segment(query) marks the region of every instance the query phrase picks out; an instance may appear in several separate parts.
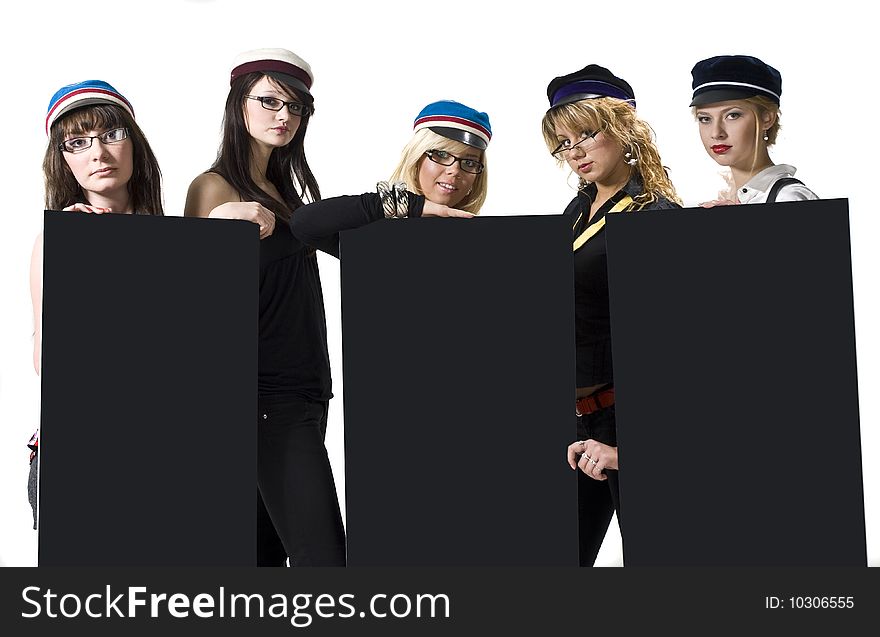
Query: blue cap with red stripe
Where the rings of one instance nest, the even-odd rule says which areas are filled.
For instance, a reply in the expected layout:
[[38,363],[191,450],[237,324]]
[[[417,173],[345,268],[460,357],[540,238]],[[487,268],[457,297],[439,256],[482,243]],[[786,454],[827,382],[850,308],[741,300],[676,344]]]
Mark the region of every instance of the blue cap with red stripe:
[[47,113],[45,127],[47,135],[53,123],[64,114],[74,109],[85,106],[97,104],[111,104],[122,107],[134,118],[134,111],[129,101],[110,84],[99,80],[87,80],[78,83],[67,85],[58,90],[51,98]]
[[482,150],[486,149],[491,138],[492,134],[488,115],[455,101],[443,100],[429,104],[423,108],[416,118],[414,124],[414,131],[427,128],[440,135]]

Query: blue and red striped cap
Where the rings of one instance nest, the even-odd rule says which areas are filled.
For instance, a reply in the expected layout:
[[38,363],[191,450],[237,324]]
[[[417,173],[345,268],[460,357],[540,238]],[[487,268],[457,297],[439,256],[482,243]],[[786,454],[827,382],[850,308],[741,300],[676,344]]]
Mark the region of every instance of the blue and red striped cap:
[[636,103],[634,92],[629,83],[613,74],[606,68],[595,64],[591,64],[578,71],[555,78],[548,84],[547,95],[551,108],[562,105],[586,99],[609,97],[627,101],[634,107]]
[[492,136],[491,127],[488,115],[455,101],[447,100],[433,102],[425,106],[417,116],[414,123],[414,132],[426,127],[440,135],[476,148],[485,151]]
[[45,127],[47,135],[53,123],[67,112],[80,107],[97,104],[110,104],[122,107],[134,118],[134,111],[129,101],[110,84],[99,80],[88,80],[64,86],[55,93],[50,100],[46,118]]

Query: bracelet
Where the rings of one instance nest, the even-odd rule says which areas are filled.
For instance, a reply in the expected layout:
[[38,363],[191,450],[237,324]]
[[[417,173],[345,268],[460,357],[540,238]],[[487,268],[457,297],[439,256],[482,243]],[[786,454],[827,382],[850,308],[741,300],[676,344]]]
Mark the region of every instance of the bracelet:
[[385,218],[404,218],[408,216],[409,197],[405,182],[400,181],[392,184],[386,181],[381,181],[377,183],[377,189],[382,205]]
[[397,217],[400,218],[404,218],[408,217],[409,198],[405,182],[400,181],[393,184],[395,198]]
[[385,218],[392,218],[396,217],[396,205],[390,184],[386,181],[381,181],[377,183],[377,189],[383,208]]

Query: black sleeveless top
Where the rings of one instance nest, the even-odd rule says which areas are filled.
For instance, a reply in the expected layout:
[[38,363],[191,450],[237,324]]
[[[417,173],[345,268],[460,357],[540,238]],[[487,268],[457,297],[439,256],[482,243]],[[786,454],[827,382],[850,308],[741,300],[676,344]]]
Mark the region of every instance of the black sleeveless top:
[[316,254],[313,250],[294,238],[288,225],[279,219],[272,235],[260,241],[259,329],[258,392],[260,397],[270,399],[303,398],[326,401],[332,397],[330,368],[323,297]]

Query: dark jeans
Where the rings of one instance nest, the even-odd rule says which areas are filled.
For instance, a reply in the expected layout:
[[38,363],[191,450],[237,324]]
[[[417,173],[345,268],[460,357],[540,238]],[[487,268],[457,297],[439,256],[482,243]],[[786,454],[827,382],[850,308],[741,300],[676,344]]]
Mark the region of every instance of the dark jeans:
[[257,562],[259,566],[284,566],[285,558],[289,557],[291,566],[346,566],[344,531],[331,468],[324,443],[327,421],[327,403],[301,399],[290,399],[282,402],[260,399],[258,419]]
[[[578,469],[578,493],[580,566],[592,567],[605,536],[614,511],[618,512],[618,521],[620,524],[620,515],[618,471],[605,469],[605,473],[609,478],[605,481],[598,481],[591,478]],[[611,446],[616,446],[615,407],[614,405],[577,419],[577,430],[578,440],[593,439]]]

